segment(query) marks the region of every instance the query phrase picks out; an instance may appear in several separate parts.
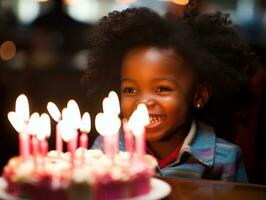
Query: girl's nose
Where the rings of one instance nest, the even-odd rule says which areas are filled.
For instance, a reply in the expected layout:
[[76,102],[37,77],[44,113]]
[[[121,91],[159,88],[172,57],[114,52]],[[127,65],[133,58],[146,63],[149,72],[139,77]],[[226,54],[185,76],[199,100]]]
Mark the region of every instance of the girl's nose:
[[137,104],[141,104],[142,103],[146,105],[147,107],[151,107],[155,105],[155,101],[152,97],[148,96],[144,96],[140,98]]

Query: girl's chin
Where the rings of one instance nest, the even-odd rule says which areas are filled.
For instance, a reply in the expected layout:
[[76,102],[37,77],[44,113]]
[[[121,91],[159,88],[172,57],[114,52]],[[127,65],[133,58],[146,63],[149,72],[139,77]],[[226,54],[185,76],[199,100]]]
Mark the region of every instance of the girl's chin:
[[158,134],[154,133],[149,133],[151,134],[147,133],[146,134],[146,140],[149,141],[158,141],[164,138],[165,136],[165,134],[164,134],[156,133]]

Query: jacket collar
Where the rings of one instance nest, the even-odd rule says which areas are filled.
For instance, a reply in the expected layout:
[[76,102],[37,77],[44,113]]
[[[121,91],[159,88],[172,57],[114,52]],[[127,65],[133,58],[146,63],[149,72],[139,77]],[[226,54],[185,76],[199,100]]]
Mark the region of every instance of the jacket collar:
[[193,141],[192,142],[189,146],[189,148],[187,152],[192,155],[195,159],[204,164],[211,167],[212,166],[214,162],[215,152],[215,144],[216,136],[212,127],[208,126],[207,125],[200,122],[197,122],[197,127],[196,134]]

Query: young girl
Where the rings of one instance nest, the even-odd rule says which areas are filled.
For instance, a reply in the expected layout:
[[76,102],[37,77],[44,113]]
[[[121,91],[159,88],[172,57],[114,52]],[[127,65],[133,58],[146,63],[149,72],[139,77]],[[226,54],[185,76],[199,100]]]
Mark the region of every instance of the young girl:
[[[239,147],[215,136],[214,129],[198,120],[204,110],[208,108],[208,103],[214,100],[219,85],[232,83],[231,77],[226,77],[227,73],[226,68],[222,62],[207,51],[199,44],[197,34],[193,32],[192,26],[185,20],[171,17],[162,17],[147,8],[133,8],[119,12],[115,11],[100,20],[93,33],[91,43],[91,52],[89,58],[89,66],[87,78],[99,88],[99,100],[113,88],[120,90],[122,117],[128,119],[139,103],[145,103],[149,111],[150,123],[146,128],[147,152],[153,155],[158,161],[159,174],[163,176],[170,176],[246,182],[247,179],[240,149]],[[99,137],[95,142],[93,148],[102,148],[102,138]],[[125,150],[123,137],[120,139],[120,149]]]

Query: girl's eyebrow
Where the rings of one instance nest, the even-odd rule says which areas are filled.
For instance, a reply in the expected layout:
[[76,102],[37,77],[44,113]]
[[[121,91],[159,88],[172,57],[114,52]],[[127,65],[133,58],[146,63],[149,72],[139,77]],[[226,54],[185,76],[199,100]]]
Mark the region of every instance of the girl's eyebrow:
[[[159,78],[155,78],[153,81],[153,82],[162,81],[167,81],[177,84],[177,80],[175,78],[169,77],[157,77]],[[127,78],[122,78],[121,81],[123,82],[124,81],[135,82],[133,79]]]
[[159,78],[155,78],[154,81],[169,81],[174,83],[177,84],[177,80],[175,78],[169,77],[157,77]]
[[129,78],[122,78],[121,81],[129,81],[133,82],[135,81]]

